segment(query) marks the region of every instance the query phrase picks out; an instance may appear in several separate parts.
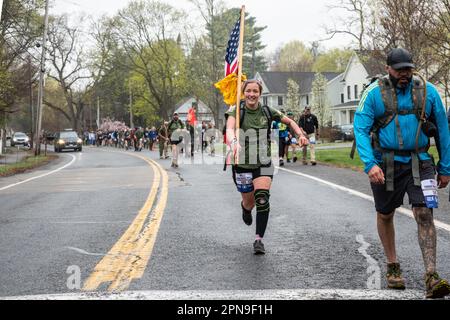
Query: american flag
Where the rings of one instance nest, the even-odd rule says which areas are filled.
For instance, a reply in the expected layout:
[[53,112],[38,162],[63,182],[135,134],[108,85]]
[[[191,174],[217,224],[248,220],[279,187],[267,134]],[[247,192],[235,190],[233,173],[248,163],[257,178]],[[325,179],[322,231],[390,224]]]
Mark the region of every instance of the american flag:
[[238,52],[239,48],[240,28],[240,17],[232,30],[228,44],[225,60],[225,77],[232,73],[237,73],[238,69]]

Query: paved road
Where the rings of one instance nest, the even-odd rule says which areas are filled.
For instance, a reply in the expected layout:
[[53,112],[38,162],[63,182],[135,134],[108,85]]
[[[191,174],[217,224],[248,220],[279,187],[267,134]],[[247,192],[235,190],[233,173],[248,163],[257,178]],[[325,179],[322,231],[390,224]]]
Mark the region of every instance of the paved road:
[[[399,214],[396,219],[399,255],[409,291],[400,293],[384,290],[384,256],[377,235],[373,205],[366,175],[361,173],[319,165],[314,167],[295,164],[277,172],[271,194],[272,209],[265,241],[267,255],[253,256],[254,225],[248,228],[241,220],[239,197],[231,180],[230,171],[223,172],[220,158],[203,157],[204,164],[183,163],[178,170],[171,169],[169,160],[158,160],[156,152],[117,152],[112,149],[85,148],[82,153],[62,153],[58,162],[32,173],[0,179],[0,259],[2,263],[0,277],[0,296],[40,295],[33,298],[63,297],[84,298],[214,299],[219,298],[301,299],[344,298],[419,299],[423,297],[423,271],[415,222],[405,214]],[[435,213],[442,224],[438,232],[439,270],[442,276],[450,278],[450,231],[447,200],[443,199],[444,207]],[[69,166],[54,173],[50,172],[65,165]],[[48,175],[26,182],[26,180],[44,174]],[[111,289],[116,295],[105,295]],[[195,162],[203,162],[197,154]]]

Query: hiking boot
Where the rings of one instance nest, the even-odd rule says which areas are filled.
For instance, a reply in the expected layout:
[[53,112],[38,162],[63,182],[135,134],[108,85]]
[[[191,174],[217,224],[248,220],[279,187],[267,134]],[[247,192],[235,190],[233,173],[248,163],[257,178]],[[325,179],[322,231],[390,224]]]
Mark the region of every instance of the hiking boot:
[[317,163],[315,162],[311,162],[312,167],[313,166],[316,166]]
[[425,275],[426,289],[426,298],[434,299],[438,298],[442,298],[450,294],[450,286],[447,280],[440,278],[438,274],[435,272],[433,273],[429,273]]
[[295,156],[293,159],[293,161],[295,164],[298,159],[296,156]]
[[242,212],[242,217],[245,224],[249,226],[252,224],[252,215],[251,211],[244,208],[243,203],[244,202],[241,202]]
[[255,240],[254,245],[253,243],[254,250],[254,254],[257,255],[261,255],[265,254],[265,250],[264,245],[261,240]]
[[404,290],[405,288],[405,284],[404,280],[402,276],[402,272],[400,268],[400,264],[398,263],[388,263],[387,266],[387,273],[386,273],[388,288],[393,289],[400,290]]

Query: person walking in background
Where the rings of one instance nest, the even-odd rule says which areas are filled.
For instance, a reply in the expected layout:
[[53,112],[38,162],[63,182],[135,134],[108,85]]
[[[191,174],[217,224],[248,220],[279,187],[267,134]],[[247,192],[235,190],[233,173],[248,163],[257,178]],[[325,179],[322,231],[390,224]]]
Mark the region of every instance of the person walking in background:
[[178,146],[183,140],[183,138],[180,131],[185,128],[183,122],[179,119],[179,115],[176,111],[173,115],[172,120],[169,122],[168,127],[168,133],[170,141],[172,148],[172,162],[171,167],[176,168],[178,168],[178,155],[179,153]]
[[[310,160],[312,165],[314,166],[316,165],[315,150],[315,146],[316,142],[319,137],[319,129],[317,117],[311,113],[311,108],[308,106],[306,106],[303,113],[300,117],[299,122],[299,127],[303,129],[307,136],[309,140],[310,152]],[[306,144],[303,148],[303,156],[302,160],[304,165],[308,165],[307,158],[307,148]]]

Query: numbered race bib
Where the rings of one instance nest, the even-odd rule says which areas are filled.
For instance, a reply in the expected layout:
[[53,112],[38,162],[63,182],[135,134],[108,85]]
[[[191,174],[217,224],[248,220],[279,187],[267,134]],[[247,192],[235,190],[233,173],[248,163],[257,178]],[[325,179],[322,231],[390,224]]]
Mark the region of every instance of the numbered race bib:
[[437,181],[433,179],[428,179],[430,180],[425,180],[421,182],[421,185],[425,200],[425,201],[427,208],[432,209],[437,209],[439,205],[439,201],[437,187]]
[[237,188],[240,193],[247,193],[252,192],[254,188],[253,185],[253,177],[252,173],[236,173],[236,178]]
[[316,144],[316,140],[315,136],[311,136],[313,137],[310,137],[309,142],[311,144]]

